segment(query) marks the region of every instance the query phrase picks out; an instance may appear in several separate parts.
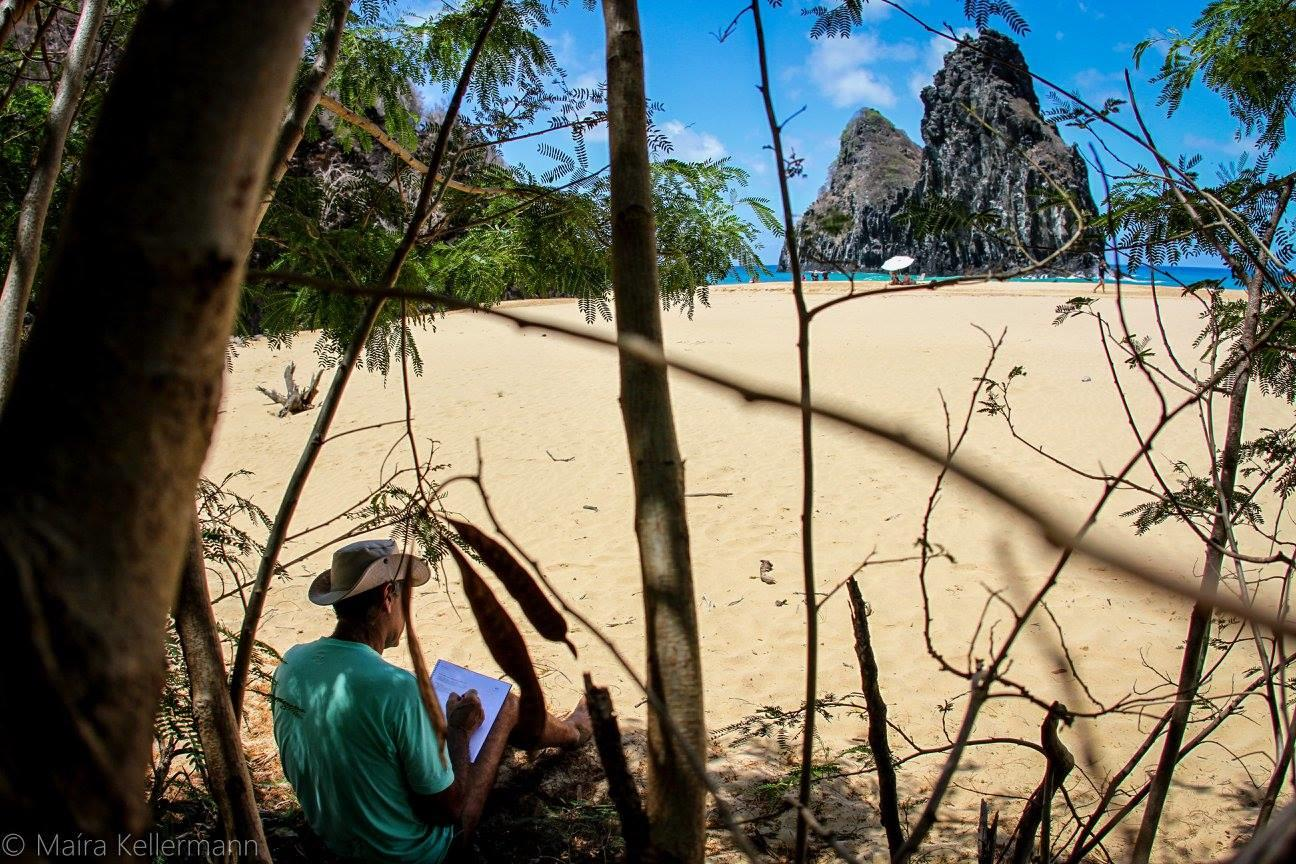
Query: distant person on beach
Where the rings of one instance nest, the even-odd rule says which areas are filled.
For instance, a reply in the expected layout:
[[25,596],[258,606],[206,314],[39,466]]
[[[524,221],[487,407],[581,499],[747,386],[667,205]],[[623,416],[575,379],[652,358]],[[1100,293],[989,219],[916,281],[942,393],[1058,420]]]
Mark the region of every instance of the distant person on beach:
[[[400,593],[428,582],[430,570],[423,560],[400,553],[394,540],[366,540],[343,546],[334,553],[331,568],[315,578],[308,594],[312,603],[332,606],[338,621],[331,636],[291,648],[275,673],[272,702],[274,734],[285,773],[313,830],[333,853],[352,861],[444,862],[453,847],[464,845],[476,826],[518,717],[518,699],[510,693],[474,762],[469,761],[469,738],[485,716],[475,691],[448,696],[446,741],[440,740],[425,711],[414,675],[381,659],[381,652],[398,645],[406,625]],[[590,740],[591,724],[583,700],[565,721],[549,716],[539,746],[575,748]]]
[[1106,278],[1107,268],[1105,260],[1100,260],[1098,264],[1098,281],[1095,290],[1105,290],[1106,284]]

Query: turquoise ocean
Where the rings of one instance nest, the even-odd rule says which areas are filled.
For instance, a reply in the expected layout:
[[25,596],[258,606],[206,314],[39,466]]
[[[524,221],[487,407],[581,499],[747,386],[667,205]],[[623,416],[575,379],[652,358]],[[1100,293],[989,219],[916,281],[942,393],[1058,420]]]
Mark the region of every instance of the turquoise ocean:
[[[1225,267],[1193,266],[1171,266],[1158,268],[1155,274],[1158,287],[1165,286],[1169,288],[1180,285],[1189,285],[1208,280],[1220,280],[1227,289],[1238,289],[1242,287]],[[1134,285],[1149,284],[1153,275],[1146,267],[1138,267],[1122,279]],[[1025,277],[1008,281],[1028,283],[1034,281],[1067,282],[1092,285],[1095,280],[1048,276],[1044,279]],[[741,284],[750,282],[750,275],[746,269],[734,266],[721,284]],[[862,271],[854,274],[856,281],[889,282],[890,274],[879,271]],[[761,281],[791,281],[791,272],[777,270],[775,264],[768,264],[769,275],[760,275]],[[841,273],[831,273],[827,281],[846,282],[848,277]],[[926,274],[929,279],[939,278],[933,274]],[[1108,283],[1112,282],[1113,278],[1109,270]]]

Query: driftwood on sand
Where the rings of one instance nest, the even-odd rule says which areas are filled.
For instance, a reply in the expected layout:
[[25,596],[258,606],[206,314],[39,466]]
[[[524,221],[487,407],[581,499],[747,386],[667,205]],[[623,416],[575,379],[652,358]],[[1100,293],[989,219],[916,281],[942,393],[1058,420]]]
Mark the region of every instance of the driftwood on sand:
[[284,372],[286,390],[285,395],[258,385],[258,390],[274,402],[282,406],[278,413],[280,417],[304,412],[314,407],[313,402],[318,391],[318,385],[323,369],[317,369],[306,388],[299,388],[294,380],[295,370],[295,363],[290,362]]

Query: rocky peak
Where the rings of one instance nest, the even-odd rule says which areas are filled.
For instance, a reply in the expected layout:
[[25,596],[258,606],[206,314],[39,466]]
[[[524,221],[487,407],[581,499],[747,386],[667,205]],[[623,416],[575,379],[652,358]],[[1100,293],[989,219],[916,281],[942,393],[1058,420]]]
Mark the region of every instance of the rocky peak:
[[828,180],[802,219],[803,236],[807,238],[804,254],[813,262],[828,261],[851,262],[866,260],[871,267],[880,264],[892,217],[920,175],[922,149],[874,108],[864,108],[853,117],[841,134],[839,154],[829,170]]
[[877,110],[866,107],[856,114],[842,133],[839,154],[830,170],[829,181],[821,197],[849,198],[867,204],[881,204],[894,199],[911,188],[918,176],[922,150]]
[[[858,261],[863,268],[873,268],[891,254],[913,255],[916,270],[946,275],[975,271],[1017,269],[1028,262],[1019,245],[1039,259],[1057,250],[1070,239],[1079,220],[1071,209],[1058,201],[1055,185],[1068,194],[1083,213],[1094,214],[1086,166],[1078,151],[1064,144],[1055,127],[1041,118],[1039,101],[1019,47],[1008,36],[989,30],[953,49],[922,96],[925,111],[921,126],[925,146],[913,170],[915,146],[878,113],[868,108],[855,116],[844,132],[842,150],[819,197],[801,221],[809,266],[831,266],[831,261]],[[948,230],[938,234],[914,231],[911,215],[952,209],[978,215],[992,225]],[[1074,244],[1047,268],[1054,272],[1087,271],[1096,265],[1099,247],[1089,239]],[[834,212],[846,218],[827,219]]]

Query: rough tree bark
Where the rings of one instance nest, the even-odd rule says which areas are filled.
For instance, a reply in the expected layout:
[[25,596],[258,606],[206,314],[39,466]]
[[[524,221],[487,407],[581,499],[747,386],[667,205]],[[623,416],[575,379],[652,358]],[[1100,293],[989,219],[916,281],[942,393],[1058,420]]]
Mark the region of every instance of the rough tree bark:
[[980,803],[978,827],[977,864],[995,864],[997,851],[996,844],[998,821],[998,812],[991,819],[988,799],[983,798]]
[[[299,499],[335,416],[345,388],[384,305],[382,297],[368,303],[320,407],[311,435],[288,482],[267,541],[245,612],[231,674],[231,697],[236,717],[241,717],[243,702],[257,631],[279,555]],[[437,172],[445,160],[451,136],[477,62],[498,19],[504,0],[495,0],[486,13],[480,33],[468,56],[438,132],[429,161],[429,174],[424,183],[411,221],[378,286],[380,290],[392,290],[433,206]]]
[[45,136],[38,152],[30,180],[19,209],[15,241],[3,287],[0,291],[0,412],[11,387],[19,356],[23,320],[38,266],[46,216],[63,160],[65,143],[79,105],[96,38],[109,0],[84,0],[78,21],[66,54],[55,96],[45,124]]
[[208,789],[217,806],[226,838],[240,841],[238,848],[254,851],[244,859],[270,864],[271,857],[254,796],[251,777],[228,693],[223,653],[210,597],[198,526],[195,518],[182,573],[174,620],[189,679],[192,709],[203,753]]
[[[0,692],[20,695],[21,705],[0,713],[0,812],[4,830],[110,839],[143,829],[148,819],[140,777],[149,758],[151,722],[163,678],[163,636],[192,529],[193,495],[216,417],[227,341],[274,137],[317,0],[186,0],[149,3],[141,13],[82,167],[46,284],[47,303],[0,423],[0,643],[7,661],[0,672]],[[66,388],[86,367],[97,370],[95,388]]]
[[[194,691],[193,704],[209,775],[214,785],[225,783],[224,795],[214,793],[219,811],[232,836],[242,841],[252,840],[267,863],[270,858],[245,759],[240,732],[226,685],[226,673],[205,577],[199,583],[191,579],[195,559],[191,552],[182,575],[181,592],[175,616]],[[349,0],[330,0],[327,28],[322,36],[316,61],[300,85],[281,126],[271,158],[267,188],[254,220],[253,235],[260,228],[277,188],[303,136],[305,128],[335,68],[350,4]],[[273,392],[258,388],[284,406],[279,416],[307,410],[314,397],[322,370],[317,370],[304,392],[297,389],[292,379],[293,363],[284,374],[287,388],[282,402]],[[191,655],[181,623],[181,611],[189,604],[190,639],[203,652]],[[196,560],[202,574],[201,541],[196,521],[189,548],[199,550]],[[195,599],[200,589],[207,613],[202,618]],[[203,677],[203,704],[200,711],[197,677]],[[209,688],[214,683],[219,693]]]
[[36,0],[0,0],[0,47],[7,43],[18,25],[26,16],[36,4]]
[[[648,713],[648,806],[652,845],[663,860],[700,862],[703,856],[705,789],[689,763],[681,743],[704,755],[706,745],[702,679],[684,492],[684,472],[676,435],[666,369],[622,353],[620,357],[620,398],[635,492],[635,520],[644,589],[648,682],[682,733],[683,742],[674,740],[656,712]],[[636,0],[603,0],[607,51],[608,115],[611,173],[612,273],[618,338],[635,337],[657,346],[662,343],[656,240],[648,147],[642,39]]]

